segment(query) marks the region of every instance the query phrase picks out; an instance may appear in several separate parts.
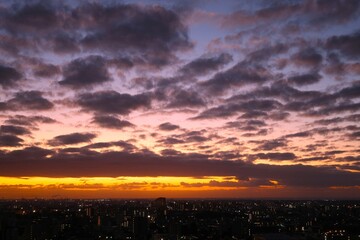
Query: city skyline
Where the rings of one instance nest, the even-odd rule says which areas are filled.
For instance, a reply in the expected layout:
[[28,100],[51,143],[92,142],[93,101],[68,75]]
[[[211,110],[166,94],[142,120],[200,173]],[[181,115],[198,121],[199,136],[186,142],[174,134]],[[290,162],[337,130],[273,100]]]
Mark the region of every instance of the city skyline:
[[360,2],[356,0],[223,1],[70,1],[1,1],[0,9],[0,198],[155,198],[159,196],[170,198],[211,198],[358,199],[360,195],[360,61]]

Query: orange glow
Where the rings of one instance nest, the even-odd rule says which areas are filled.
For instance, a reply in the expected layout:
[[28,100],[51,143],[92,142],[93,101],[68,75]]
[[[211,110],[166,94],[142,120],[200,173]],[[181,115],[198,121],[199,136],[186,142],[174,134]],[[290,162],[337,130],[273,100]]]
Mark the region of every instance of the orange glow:
[[[3,190],[18,189],[20,198],[22,190],[30,190],[34,192],[43,191],[50,191],[54,192],[59,191],[63,191],[68,192],[70,196],[74,192],[105,191],[122,192],[120,191],[141,192],[182,191],[196,191],[219,190],[226,190],[245,189],[241,186],[212,186],[211,182],[215,181],[220,183],[225,181],[223,177],[210,176],[210,177],[201,178],[181,177],[122,177],[112,178],[108,177],[76,178],[59,178],[37,177],[21,177],[17,178],[13,177],[0,177],[0,189]],[[237,180],[225,180],[228,183],[237,183]]]
[[213,176],[199,178],[185,177],[121,177],[113,178],[107,177],[59,178],[37,177],[0,177],[0,196],[3,198],[101,198],[155,198],[159,196],[165,196],[171,198],[215,198],[255,198],[280,198],[289,197],[294,198],[310,196],[318,196],[325,197],[335,191],[340,194],[349,194],[354,192],[354,188],[348,187],[334,187],[326,189],[295,188],[282,185],[277,180],[270,180],[271,185],[263,185],[252,187],[243,186],[234,178]]

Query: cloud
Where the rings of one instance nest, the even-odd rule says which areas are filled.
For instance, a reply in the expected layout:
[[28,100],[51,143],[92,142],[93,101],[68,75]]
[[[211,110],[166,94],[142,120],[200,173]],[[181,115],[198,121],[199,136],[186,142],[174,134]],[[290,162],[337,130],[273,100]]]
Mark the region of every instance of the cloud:
[[298,86],[301,86],[313,84],[319,82],[322,76],[317,73],[307,73],[309,74],[304,74],[292,76],[288,78],[288,80],[289,82],[294,84]]
[[3,88],[8,88],[13,86],[22,78],[22,74],[20,73],[14,68],[2,65],[0,65],[0,84],[2,87]]
[[231,55],[226,53],[223,53],[219,55],[218,56],[206,58],[206,57],[196,59],[190,62],[184,66],[180,69],[180,73],[192,76],[205,75],[211,72],[215,71],[219,69],[225,65],[231,62],[233,59]]
[[256,9],[246,10],[244,9],[238,10],[224,17],[222,24],[225,27],[234,27],[252,25],[261,25],[266,22],[266,27],[272,24],[293,23],[294,20],[302,20],[295,23],[300,25],[302,24],[307,27],[316,29],[325,25],[340,24],[344,24],[357,16],[360,5],[358,1],[354,0],[347,1],[345,5],[342,0],[330,0],[328,1],[319,1],[281,2],[272,2],[266,5],[258,4]]
[[265,112],[263,111],[259,111],[251,110],[241,115],[239,118],[252,119],[267,117],[269,115]]
[[42,31],[51,29],[59,25],[59,19],[54,9],[50,6],[43,4],[39,3],[37,4],[26,4],[11,13],[11,14],[7,19],[6,23],[9,29],[16,29],[26,31]]
[[360,103],[352,103],[344,102],[346,103],[341,103],[334,106],[330,106],[317,110],[311,110],[306,113],[309,116],[327,116],[333,114],[337,114],[345,112],[355,112],[359,110],[360,108]]
[[288,5],[280,3],[281,4],[272,4],[266,7],[262,7],[258,10],[254,12],[243,10],[239,10],[232,13],[225,17],[222,24],[225,27],[233,27],[246,25],[250,25],[264,21],[269,22],[273,22],[279,20],[285,19],[300,12],[302,7],[298,4],[290,4]]
[[99,142],[90,144],[83,147],[83,148],[96,149],[106,148],[115,146],[117,147],[121,147],[124,151],[128,152],[132,152],[139,149],[131,143],[127,141],[123,141],[119,140],[121,141],[107,142]]
[[313,4],[307,4],[307,10],[312,10],[314,14],[311,21],[311,24],[315,24],[315,26],[338,23],[342,24],[347,22],[352,19],[358,15],[360,5],[358,1],[352,0],[346,1],[346,5],[342,0],[331,0],[327,1],[318,1]]
[[63,2],[40,2],[38,3],[21,3],[3,8],[1,18],[3,27],[6,31],[6,35],[10,40],[6,42],[10,47],[12,42],[17,42],[16,46],[11,49],[4,44],[3,48],[9,53],[16,54],[25,50],[29,53],[46,50],[59,55],[69,54],[79,54],[80,52],[103,53],[110,57],[124,57],[136,62],[140,65],[153,67],[157,68],[173,62],[177,60],[176,52],[190,50],[194,45],[189,39],[187,29],[176,12],[158,5],[148,5],[113,3],[109,4],[80,2],[74,5]]
[[315,68],[319,66],[322,62],[323,58],[322,56],[316,49],[312,48],[308,48],[300,50],[298,53],[297,53],[292,56],[292,59],[296,65],[304,66],[306,67]]
[[192,108],[196,108],[200,107],[205,106],[205,102],[201,95],[197,91],[178,89],[176,89],[170,93],[169,96],[165,97],[168,99],[166,99],[168,103],[166,106],[168,108],[182,108],[187,107]]
[[130,122],[125,120],[121,120],[114,116],[100,116],[98,115],[93,117],[92,123],[94,123],[101,127],[113,129],[120,129],[128,127],[134,127],[134,124],[130,123]]
[[140,56],[151,65],[157,66],[161,66],[169,63],[174,57],[173,53],[177,51],[190,49],[192,45],[188,39],[187,30],[176,13],[159,6],[119,5],[105,7],[99,4],[87,4],[77,9],[77,13],[81,19],[96,19],[96,21],[90,21],[85,23],[92,30],[81,40],[81,44],[86,48],[91,49],[97,49],[114,53],[128,53],[136,56]]
[[360,33],[358,32],[351,34],[347,35],[333,36],[327,39],[325,45],[326,49],[332,49],[337,50],[344,55],[351,58],[359,58],[360,54],[360,47],[358,43],[359,43],[360,39]]
[[240,87],[244,85],[255,84],[259,84],[263,83],[272,79],[272,76],[268,69],[260,65],[250,65],[244,62],[241,62],[227,70],[222,72],[218,72],[214,77],[200,84],[203,87],[208,91],[213,94],[220,94],[232,87]]
[[80,88],[92,86],[98,84],[104,83],[105,82],[110,81],[110,77],[107,70],[106,63],[105,59],[99,56],[88,56],[88,57],[76,59],[70,62],[64,69],[63,73],[64,77],[62,81],[59,82],[60,85],[68,86],[74,88]]
[[354,114],[343,117],[338,117],[327,119],[322,119],[314,121],[314,124],[325,125],[335,124],[345,122],[359,122],[360,120],[360,114]]
[[32,133],[26,128],[20,126],[8,125],[1,125],[0,128],[0,134],[7,133],[5,134],[20,135],[27,135]]
[[275,150],[275,149],[283,147],[287,147],[287,141],[284,139],[276,139],[272,140],[266,140],[260,141],[258,146],[256,150],[266,151]]
[[14,135],[6,134],[0,134],[0,147],[14,147],[21,146],[24,141],[24,140]]
[[61,71],[60,70],[59,66],[58,66],[51,64],[41,64],[35,67],[34,67],[33,71],[34,75],[38,77],[49,78],[54,76],[55,75],[60,74]]
[[235,95],[228,99],[229,102],[257,98],[266,98],[277,99],[285,101],[285,103],[294,100],[305,100],[312,99],[316,97],[322,96],[322,93],[318,91],[305,91],[299,90],[289,85],[282,81],[277,81],[279,82],[275,82],[269,86],[264,86],[253,90],[244,94]]
[[49,139],[49,144],[53,146],[57,146],[68,145],[83,143],[89,142],[97,136],[96,134],[92,133],[70,133],[72,134],[61,135],[57,136],[50,140]]
[[355,131],[353,132],[349,134],[348,133],[349,138],[355,140],[359,140],[360,138],[360,131]]
[[188,131],[182,134],[176,134],[169,136],[166,137],[160,140],[157,141],[160,143],[162,143],[166,145],[180,144],[195,143],[193,144],[202,143],[211,140],[211,136],[204,136],[205,130],[200,130],[202,131]]
[[48,124],[56,123],[57,121],[51,118],[44,116],[30,116],[18,115],[14,115],[16,116],[12,116],[6,120],[5,121],[6,124],[10,124],[28,126],[35,126],[39,123],[43,123]]
[[310,131],[300,131],[302,132],[292,133],[294,134],[289,134],[284,137],[288,138],[302,138],[311,136],[314,134]]
[[18,92],[14,95],[16,96],[5,102],[3,102],[4,107],[2,107],[6,110],[18,111],[23,110],[48,110],[53,108],[54,104],[48,100],[46,98],[42,97],[43,93],[39,91],[21,91],[23,92]]
[[75,37],[77,36],[72,35],[68,32],[60,32],[56,33],[53,39],[49,44],[54,52],[58,54],[71,54],[80,52],[80,47],[79,40]]
[[32,161],[37,161],[38,159],[42,159],[52,155],[56,153],[55,152],[51,150],[38,147],[34,146],[30,146],[22,149],[16,150],[13,151],[8,154],[8,157],[12,159],[26,159]]
[[[189,21],[188,17],[195,11],[204,11],[203,6],[195,4],[195,9],[180,9],[164,3],[128,4],[112,1],[73,2],[23,1],[5,3],[0,10],[0,103],[0,176],[119,176],[123,175],[142,176],[222,176],[232,179],[227,182],[210,182],[208,186],[259,186],[269,184],[269,180],[277,180],[281,186],[304,187],[359,186],[359,172],[345,172],[357,167],[359,130],[360,86],[358,77],[360,73],[359,54],[359,30],[356,24],[359,20],[360,2],[356,0],[322,0],[318,1],[259,1],[249,4],[232,5],[231,12],[220,12],[216,7],[198,22]],[[58,121],[63,121],[63,128],[74,127],[80,128],[75,132],[57,133],[44,142],[40,137]],[[96,142],[97,138],[109,139],[109,129],[134,134],[119,136],[124,141]],[[76,125],[80,118],[96,129],[90,133],[84,124]],[[196,30],[203,25],[211,25],[210,32],[200,33]],[[254,164],[258,162],[268,162],[272,164]],[[290,163],[298,165],[275,166]],[[135,130],[132,120],[138,124]],[[235,177],[240,181],[233,183]]]
[[260,153],[255,155],[257,158],[262,159],[267,159],[277,161],[289,160],[293,160],[297,158],[295,154],[294,153],[284,152],[286,153],[278,152],[274,152],[272,153]]
[[274,100],[269,100],[265,99],[265,100],[260,99],[258,100],[251,100],[240,103],[231,103],[222,105],[212,108],[206,110],[200,113],[197,117],[193,118],[194,119],[220,118],[224,118],[232,116],[238,114],[239,112],[256,111],[271,111],[276,109],[282,106],[283,105],[279,102]]
[[227,122],[225,126],[227,128],[233,128],[244,131],[258,131],[259,129],[259,128],[267,126],[267,125],[264,120],[259,120],[251,119],[253,120],[239,121]]
[[[32,156],[28,155],[23,158],[19,158],[11,157],[11,152],[7,153],[2,153],[0,164],[0,174],[3,176],[30,176],[69,177],[100,176],[104,177],[135,176],[235,176],[239,179],[272,179],[277,181],[282,185],[290,187],[310,187],[315,188],[320,187],[343,186],[356,186],[360,185],[360,174],[356,172],[348,172],[340,170],[333,166],[326,166],[320,167],[300,165],[282,165],[256,164],[246,163],[242,161],[214,160],[209,160],[207,155],[191,154],[181,154],[169,156],[162,156],[152,153],[144,153],[140,152],[134,153],[110,151],[101,153],[94,151],[90,154],[85,153],[78,151],[74,148],[66,154],[58,153],[48,157],[39,158],[29,161]],[[270,153],[263,156],[267,158],[282,159],[293,158],[294,156],[288,153]],[[27,167],[30,161],[32,168]]]
[[177,151],[173,149],[164,149],[161,151],[161,155],[166,156],[175,156],[181,154],[181,152],[179,151]]
[[258,63],[262,61],[265,62],[269,60],[271,58],[277,56],[275,55],[283,54],[287,52],[289,48],[286,44],[280,43],[278,44],[264,47],[258,50],[256,50],[250,53],[246,56],[246,61],[250,63]]
[[337,92],[333,95],[334,97],[343,98],[347,99],[356,98],[360,97],[360,82],[355,82],[349,87],[347,87],[343,88]]
[[184,140],[173,137],[166,137],[166,138],[159,141],[157,141],[166,145],[170,145],[181,144],[187,143]]
[[168,122],[164,123],[163,123],[158,126],[159,129],[163,131],[172,131],[180,128],[178,127],[180,126],[172,124]]
[[116,114],[129,114],[133,110],[141,108],[150,108],[151,98],[146,93],[135,95],[131,95],[126,93],[122,94],[115,91],[99,91],[101,92],[89,93],[85,93],[78,96],[77,102],[84,110],[88,110],[97,112],[101,113]]

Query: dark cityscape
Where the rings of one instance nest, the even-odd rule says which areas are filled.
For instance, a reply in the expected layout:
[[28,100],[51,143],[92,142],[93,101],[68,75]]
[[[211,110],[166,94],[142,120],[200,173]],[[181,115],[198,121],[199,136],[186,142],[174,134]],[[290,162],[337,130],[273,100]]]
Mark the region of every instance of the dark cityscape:
[[44,200],[40,199],[26,200],[0,200],[0,240],[46,240],[69,239],[116,239],[153,240],[204,239],[281,240],[311,240],[315,239],[330,240],[355,240],[360,239],[360,205],[359,201],[311,200],[205,200],[168,199],[161,197],[156,199],[126,200],[111,200],[107,199],[87,200],[74,200],[70,199],[56,200]]

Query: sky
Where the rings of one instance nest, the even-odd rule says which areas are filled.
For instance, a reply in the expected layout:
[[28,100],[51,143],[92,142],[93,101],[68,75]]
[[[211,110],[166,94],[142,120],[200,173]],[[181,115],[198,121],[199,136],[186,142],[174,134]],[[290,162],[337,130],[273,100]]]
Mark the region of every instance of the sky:
[[356,0],[220,1],[205,0],[191,1],[14,1],[0,2],[0,198],[153,198],[161,196],[172,198],[257,198],[317,199],[360,198],[360,1]]

